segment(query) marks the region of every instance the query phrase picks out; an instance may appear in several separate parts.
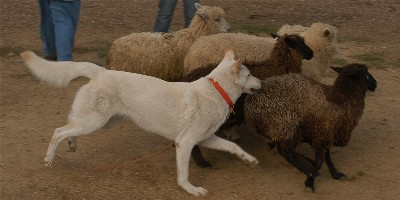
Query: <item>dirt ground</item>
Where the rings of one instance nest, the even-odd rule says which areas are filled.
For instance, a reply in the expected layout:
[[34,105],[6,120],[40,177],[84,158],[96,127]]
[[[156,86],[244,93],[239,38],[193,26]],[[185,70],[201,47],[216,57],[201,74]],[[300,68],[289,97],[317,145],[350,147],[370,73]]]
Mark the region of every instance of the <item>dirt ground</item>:
[[[190,179],[193,184],[208,189],[210,194],[203,199],[400,199],[400,40],[398,36],[400,28],[400,2],[396,0],[315,0],[311,1],[285,0],[222,0],[218,1],[202,0],[202,4],[222,7],[226,12],[226,18],[234,31],[247,31],[249,26],[264,30],[277,28],[284,24],[299,24],[307,26],[319,21],[338,27],[341,51],[335,60],[336,64],[359,62],[368,64],[371,73],[378,81],[377,91],[367,94],[365,111],[347,147],[333,149],[332,156],[337,168],[349,177],[347,181],[338,181],[330,178],[326,165],[321,169],[321,178],[317,181],[315,194],[304,189],[305,176],[288,163],[274,150],[269,150],[266,145],[255,136],[243,134],[240,144],[244,149],[258,158],[261,163],[254,167],[248,166],[236,157],[224,152],[204,150],[205,157],[215,165],[213,169],[202,169],[190,162]],[[59,89],[42,84],[33,78],[18,56],[21,51],[29,49],[40,53],[39,20],[37,1],[1,0],[0,7],[1,23],[0,66],[0,122],[1,156],[0,167],[1,199],[196,199],[177,186],[176,179],[175,150],[171,147],[161,154],[138,162],[134,160],[164,148],[168,141],[162,137],[144,132],[131,123],[125,122],[119,126],[98,131],[91,135],[78,138],[79,147],[75,153],[67,152],[67,142],[63,141],[57,151],[57,156],[52,168],[45,168],[43,159],[54,129],[65,125],[70,106],[77,89],[88,81],[82,78],[72,82],[68,87]],[[117,1],[83,0],[74,56],[75,61],[87,61],[104,65],[109,46],[115,39],[133,32],[151,31],[157,11],[157,0],[121,0]],[[182,28],[182,1],[178,2],[171,32]],[[303,145],[298,150],[309,154],[309,146]]]

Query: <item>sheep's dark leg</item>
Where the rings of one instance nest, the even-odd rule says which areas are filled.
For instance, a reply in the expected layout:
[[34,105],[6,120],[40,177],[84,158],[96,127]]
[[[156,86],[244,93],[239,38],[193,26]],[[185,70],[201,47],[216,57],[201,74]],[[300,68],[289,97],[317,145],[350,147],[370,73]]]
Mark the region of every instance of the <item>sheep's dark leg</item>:
[[[192,149],[191,154],[193,158],[193,159],[198,166],[202,168],[211,168],[212,166],[212,164],[210,162],[206,161],[202,155],[201,151],[198,145],[195,145]],[[174,145],[173,145],[174,147],[176,146]]]
[[309,162],[314,166],[315,166],[315,161],[310,158],[307,157],[303,155],[300,155]]
[[267,143],[270,149],[272,150],[276,145],[274,142],[269,142]]
[[320,176],[319,173],[320,168],[321,168],[324,161],[325,155],[325,149],[323,148],[317,148],[315,152],[315,156],[314,169],[313,173],[311,175],[307,175],[307,180],[306,178],[305,185],[306,187],[311,189],[311,190],[313,193],[315,189],[314,185],[314,181],[316,177]]
[[[314,190],[314,179],[310,180],[309,179],[309,177],[313,177],[315,170],[314,171],[314,166],[306,159],[300,154],[295,151],[294,147],[280,143],[277,143],[278,152],[291,164],[294,166],[308,177],[305,184],[307,188],[308,187]],[[307,183],[307,180],[309,180],[310,183]]]
[[199,167],[204,168],[211,168],[212,166],[212,164],[204,159],[203,155],[202,154],[198,145],[195,145],[192,150],[191,154],[195,162]]
[[331,159],[330,153],[330,149],[328,149],[325,155],[325,160],[328,167],[330,173],[333,179],[340,180],[344,180],[348,177],[346,175],[338,171],[337,170],[334,165]]

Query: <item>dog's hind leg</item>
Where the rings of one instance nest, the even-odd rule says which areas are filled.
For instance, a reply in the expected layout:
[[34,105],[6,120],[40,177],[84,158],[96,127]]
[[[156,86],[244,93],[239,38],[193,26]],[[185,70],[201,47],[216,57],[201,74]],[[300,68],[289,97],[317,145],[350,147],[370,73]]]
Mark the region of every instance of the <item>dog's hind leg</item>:
[[251,164],[257,164],[258,160],[254,157],[246,152],[240,147],[236,144],[230,141],[221,138],[213,134],[210,137],[200,142],[199,145],[202,146],[213,149],[225,151],[229,152],[238,156],[242,160]]
[[69,149],[71,152],[75,152],[77,148],[77,143],[76,136],[72,136],[67,139],[69,139],[68,143],[69,145]]
[[66,126],[56,129],[53,135],[47,151],[46,156],[44,159],[45,163],[45,166],[50,167],[54,159],[56,150],[58,145],[63,139],[68,138],[75,137],[81,135],[85,135],[90,133],[102,127],[106,123],[109,118],[105,118],[100,116],[101,115],[93,114],[92,115],[88,115],[83,118],[75,119],[71,120]]

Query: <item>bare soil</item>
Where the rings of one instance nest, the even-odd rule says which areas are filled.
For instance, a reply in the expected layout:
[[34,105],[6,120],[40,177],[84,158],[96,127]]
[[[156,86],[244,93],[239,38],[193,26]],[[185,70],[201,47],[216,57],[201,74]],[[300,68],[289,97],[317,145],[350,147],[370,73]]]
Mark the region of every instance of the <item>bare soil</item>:
[[[231,0],[202,0],[202,4],[222,7],[226,12],[226,18],[238,32],[240,25],[247,24],[259,27],[279,27],[284,24],[300,24],[306,26],[319,21],[338,27],[341,50],[335,63],[363,62],[369,65],[371,74],[379,81],[377,91],[367,94],[365,113],[354,131],[349,146],[333,149],[332,156],[337,168],[349,177],[345,182],[331,179],[325,164],[321,170],[321,177],[316,184],[315,194],[306,191],[303,183],[306,177],[288,163],[274,150],[269,150],[265,143],[253,135],[242,134],[240,145],[259,159],[260,164],[253,168],[228,153],[204,149],[205,157],[215,165],[213,169],[202,169],[190,162],[190,179],[193,184],[209,189],[209,195],[203,199],[400,199],[400,54],[399,50],[400,2],[396,0],[320,0],[308,1],[286,0],[253,0],[249,1]],[[39,20],[37,1],[1,0],[0,7],[1,33],[0,56],[0,123],[1,154],[0,169],[1,199],[197,199],[176,186],[175,150],[167,145],[168,141],[162,137],[144,132],[130,122],[125,122],[116,127],[101,130],[91,135],[78,138],[78,151],[68,152],[67,142],[63,141],[57,152],[53,168],[45,168],[43,159],[54,129],[65,125],[71,104],[77,89],[88,81],[82,78],[72,82],[68,87],[59,89],[42,84],[33,78],[18,56],[22,50],[33,50],[40,53]],[[75,61],[87,61],[104,65],[108,49],[112,41],[131,32],[151,31],[158,7],[156,0],[130,0],[108,1],[92,0],[82,2],[81,18],[77,35],[74,56]],[[182,2],[179,0],[171,31],[179,30],[183,25]],[[136,162],[132,161],[163,149],[167,150],[154,157]],[[309,147],[305,145],[298,150],[310,155]]]

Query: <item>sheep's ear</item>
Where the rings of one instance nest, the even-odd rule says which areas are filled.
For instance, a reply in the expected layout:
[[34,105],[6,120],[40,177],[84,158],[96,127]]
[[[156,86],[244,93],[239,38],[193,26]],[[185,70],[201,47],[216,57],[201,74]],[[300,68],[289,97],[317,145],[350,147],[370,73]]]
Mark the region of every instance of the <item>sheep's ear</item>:
[[230,61],[234,60],[234,52],[231,48],[230,50],[227,50],[223,59],[223,61]]
[[280,37],[279,35],[272,33],[270,33],[271,37],[276,40]]
[[328,28],[325,28],[323,32],[323,36],[326,37],[328,37],[330,34],[330,32]]
[[237,61],[236,60],[232,66],[232,70],[234,74],[239,74],[240,72],[241,67],[242,63],[241,59],[239,58]]
[[203,6],[198,3],[195,3],[195,6],[197,10],[196,14],[200,16],[202,19],[207,20],[209,18],[207,14],[203,12],[200,11],[200,10],[202,7]]
[[208,20],[209,17],[208,16],[206,13],[197,12],[197,16],[198,14],[202,19],[207,20]]
[[340,73],[342,69],[341,67],[337,67],[331,66],[330,68],[339,74],[340,74]]

